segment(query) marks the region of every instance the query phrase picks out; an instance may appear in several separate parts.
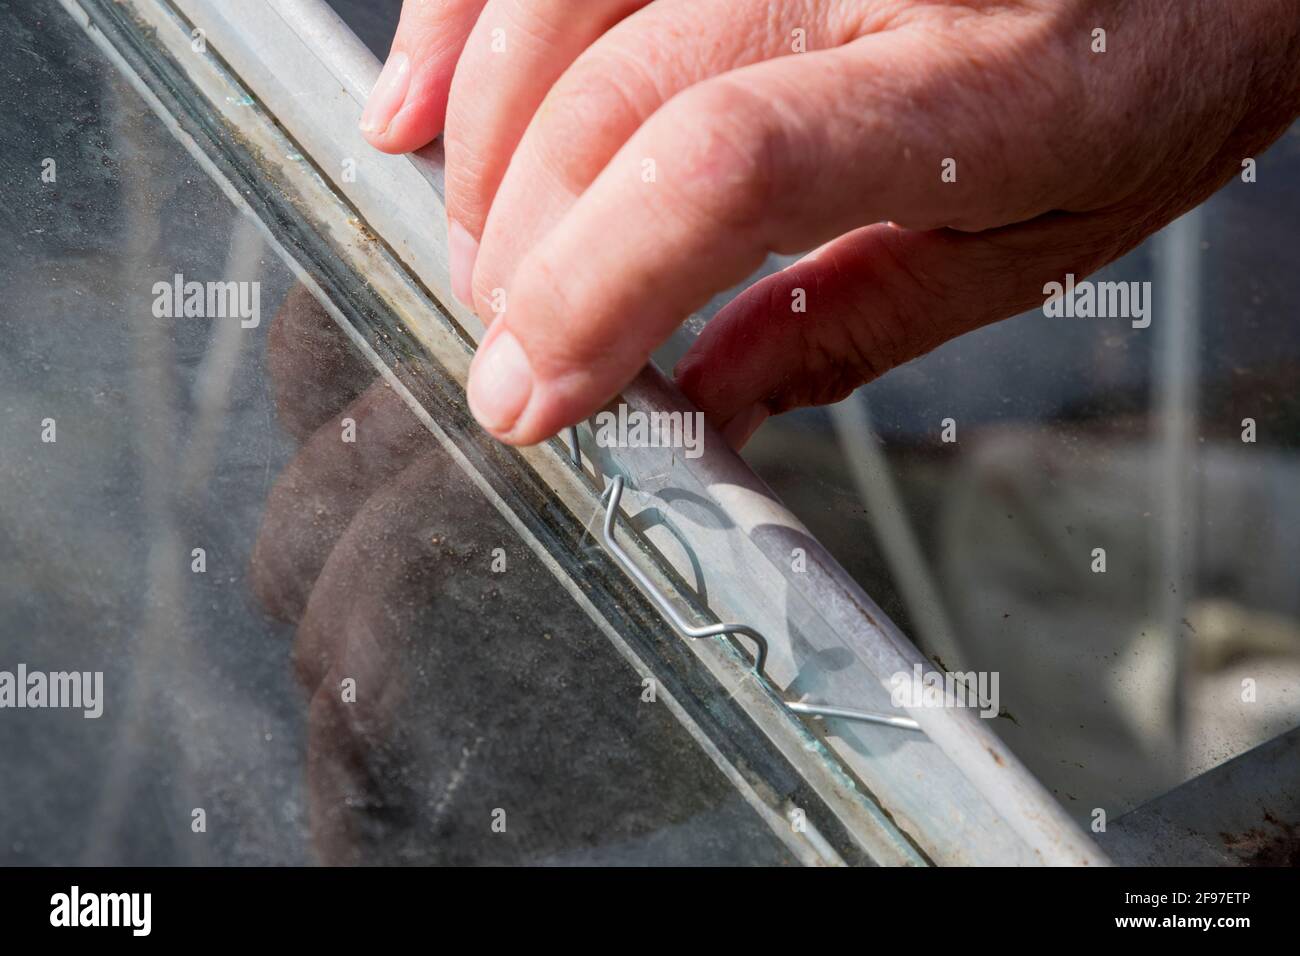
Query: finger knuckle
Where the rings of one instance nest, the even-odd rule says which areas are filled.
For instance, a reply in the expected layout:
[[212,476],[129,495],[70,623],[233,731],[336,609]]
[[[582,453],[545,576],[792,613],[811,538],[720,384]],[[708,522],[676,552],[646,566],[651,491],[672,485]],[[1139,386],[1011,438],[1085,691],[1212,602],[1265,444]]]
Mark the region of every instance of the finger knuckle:
[[735,231],[761,232],[770,214],[780,143],[770,124],[757,114],[752,94],[730,83],[716,83],[687,92],[678,98],[674,109],[662,113],[661,134],[649,140],[666,144],[668,148],[660,161],[666,171],[662,181],[672,201],[671,207],[684,214],[702,217]]
[[595,179],[616,147],[630,131],[638,127],[651,110],[637,78],[639,72],[622,59],[613,60],[603,55],[589,54],[576,61],[546,96],[534,122],[533,148],[544,170],[574,195],[579,194]]
[[446,139],[445,192],[449,216],[469,229],[480,228],[487,217],[490,200],[486,193],[486,180],[492,165],[483,152],[462,139],[453,139],[449,132]]

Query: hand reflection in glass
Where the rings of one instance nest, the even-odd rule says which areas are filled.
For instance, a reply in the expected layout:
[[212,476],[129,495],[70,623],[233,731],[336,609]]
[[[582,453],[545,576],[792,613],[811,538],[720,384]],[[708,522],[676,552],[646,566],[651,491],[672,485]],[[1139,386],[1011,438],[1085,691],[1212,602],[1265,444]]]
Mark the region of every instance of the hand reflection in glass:
[[[291,658],[308,695],[307,772],[311,834],[319,857],[328,863],[605,861],[700,862],[784,861],[781,848],[662,705],[642,703],[640,681],[390,387],[357,355],[342,332],[304,289],[293,290],[269,328],[268,363],[281,425],[302,443],[269,494],[251,565],[256,597],[268,613],[297,627]],[[492,830],[496,810],[505,810],[506,833]],[[347,419],[354,423],[355,441],[344,441]]]

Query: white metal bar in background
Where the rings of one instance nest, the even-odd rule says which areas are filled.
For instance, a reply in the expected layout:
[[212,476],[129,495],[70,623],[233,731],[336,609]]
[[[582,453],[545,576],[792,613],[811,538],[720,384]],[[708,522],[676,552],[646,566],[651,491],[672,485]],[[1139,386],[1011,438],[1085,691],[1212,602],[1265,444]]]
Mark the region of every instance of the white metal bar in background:
[[1194,572],[1198,510],[1196,503],[1198,392],[1203,207],[1197,207],[1166,227],[1155,239],[1158,257],[1155,287],[1160,304],[1156,315],[1153,398],[1159,429],[1159,454],[1155,463],[1153,500],[1160,502],[1159,533],[1153,600],[1164,639],[1172,644],[1169,701],[1172,714],[1172,744],[1178,759],[1180,776],[1186,774],[1189,757],[1188,699],[1194,675],[1191,668],[1185,620]]

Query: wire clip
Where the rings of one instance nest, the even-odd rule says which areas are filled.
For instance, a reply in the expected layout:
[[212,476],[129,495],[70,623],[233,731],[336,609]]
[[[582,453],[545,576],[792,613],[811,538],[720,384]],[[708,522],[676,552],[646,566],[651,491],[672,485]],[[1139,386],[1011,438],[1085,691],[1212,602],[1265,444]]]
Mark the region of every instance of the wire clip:
[[[625,482],[623,476],[615,476],[601,499],[607,502],[603,524],[603,539],[606,547],[624,569],[652,600],[677,631],[685,637],[695,639],[732,634],[747,638],[755,647],[754,671],[771,687],[776,688],[766,673],[768,641],[762,634],[747,625],[721,623],[703,626],[693,626],[685,619],[674,605],[621,547],[615,538],[614,525]],[[920,732],[919,724],[913,718],[829,705],[785,701],[785,706],[794,713],[806,716],[841,719],[887,726]],[[570,429],[573,446],[573,460],[580,465],[576,429]]]

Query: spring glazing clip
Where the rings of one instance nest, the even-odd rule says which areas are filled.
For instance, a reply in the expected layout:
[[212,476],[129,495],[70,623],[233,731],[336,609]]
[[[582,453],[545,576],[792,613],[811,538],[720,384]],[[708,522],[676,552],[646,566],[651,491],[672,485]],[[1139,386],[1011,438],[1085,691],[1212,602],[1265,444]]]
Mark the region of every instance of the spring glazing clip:
[[[615,476],[602,496],[605,507],[602,535],[606,548],[683,637],[697,639],[731,634],[746,638],[755,646],[754,670],[770,687],[776,688],[766,673],[768,642],[762,634],[747,625],[722,623],[699,626],[691,625],[667,597],[632,559],[617,541],[614,533],[616,516],[625,484],[623,476]],[[916,731],[921,730],[916,721],[907,717],[824,704],[782,701],[791,712],[806,716],[840,719]],[[576,427],[568,429],[571,459],[581,470],[581,455]]]

